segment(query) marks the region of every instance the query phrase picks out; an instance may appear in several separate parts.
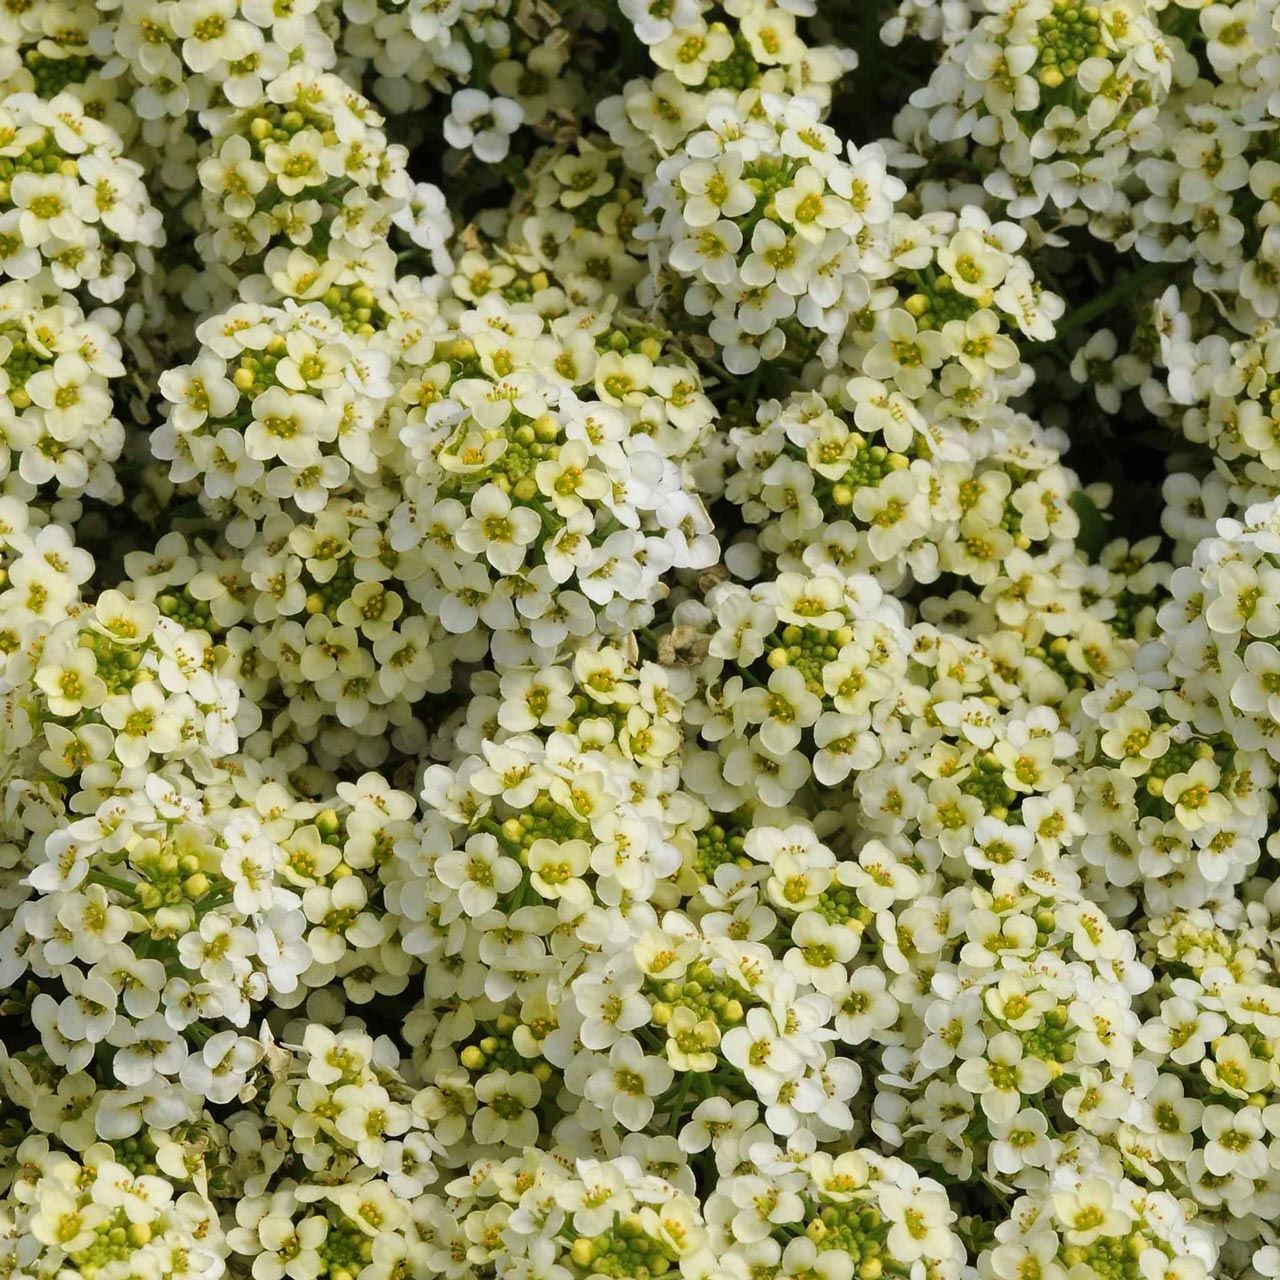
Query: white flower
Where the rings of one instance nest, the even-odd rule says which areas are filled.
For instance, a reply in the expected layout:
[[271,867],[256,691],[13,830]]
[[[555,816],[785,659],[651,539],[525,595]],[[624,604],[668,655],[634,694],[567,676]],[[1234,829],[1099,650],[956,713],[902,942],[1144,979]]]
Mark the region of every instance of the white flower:
[[478,89],[461,89],[452,96],[450,112],[443,125],[444,136],[451,146],[473,151],[477,159],[494,165],[507,155],[510,137],[523,122],[523,113],[518,103],[501,96],[492,97]]
[[486,485],[476,492],[470,503],[470,516],[458,529],[456,536],[460,549],[476,554],[483,553],[488,562],[501,573],[512,574],[518,571],[525,558],[526,548],[541,530],[541,520],[537,513],[528,507],[514,505],[508,495],[495,485]]

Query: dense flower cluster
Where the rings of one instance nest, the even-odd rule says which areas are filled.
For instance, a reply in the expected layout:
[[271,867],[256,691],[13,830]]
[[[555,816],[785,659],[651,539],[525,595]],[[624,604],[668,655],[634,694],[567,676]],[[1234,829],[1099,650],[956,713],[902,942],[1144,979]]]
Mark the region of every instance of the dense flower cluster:
[[0,1275],[46,1280],[1280,1280],[1280,0],[54,0],[0,8]]
[[42,494],[55,499],[84,495],[118,503],[123,495],[111,464],[118,460],[125,443],[125,430],[114,414],[109,381],[124,375],[121,346],[113,332],[115,313],[98,311],[86,315],[73,295],[41,289],[21,279],[0,283],[0,348],[3,352],[3,448],[5,456],[4,492],[29,504]]
[[45,98],[30,92],[7,94],[0,111],[0,269],[7,280],[29,281],[46,292],[82,290],[84,298],[106,302],[118,301],[133,273],[152,269],[155,248],[164,241],[163,219],[148,197],[143,165],[125,155],[118,134],[67,91]]

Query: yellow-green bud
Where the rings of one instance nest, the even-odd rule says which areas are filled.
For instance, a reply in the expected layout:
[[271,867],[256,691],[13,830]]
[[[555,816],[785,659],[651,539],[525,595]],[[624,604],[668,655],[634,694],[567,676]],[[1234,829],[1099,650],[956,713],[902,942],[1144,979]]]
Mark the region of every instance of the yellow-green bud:
[[188,898],[194,901],[201,899],[209,892],[210,882],[207,876],[202,873],[196,873],[187,878],[183,884],[183,891]]

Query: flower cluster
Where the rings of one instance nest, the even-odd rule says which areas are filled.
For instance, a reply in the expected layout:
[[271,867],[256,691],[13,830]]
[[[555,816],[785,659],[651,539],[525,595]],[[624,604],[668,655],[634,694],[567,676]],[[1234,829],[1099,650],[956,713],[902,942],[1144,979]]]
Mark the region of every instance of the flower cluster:
[[[321,248],[321,262],[340,264],[385,241],[398,215],[408,207],[412,187],[405,169],[403,147],[386,142],[381,116],[337,75],[314,72],[304,64],[273,79],[243,109],[229,107],[205,113],[210,138],[198,167],[204,224],[195,246],[205,261],[224,263],[243,275],[270,247],[288,245]],[[316,285],[323,290],[332,272],[319,268]]]
[[71,93],[63,92],[44,99],[30,92],[8,94],[0,108],[0,270],[7,280],[27,281],[47,295],[83,289],[83,297],[103,302],[116,302],[134,273],[151,271],[156,247],[164,242],[164,228],[160,212],[150,203],[142,165],[123,154],[120,137]]
[[125,443],[125,429],[115,416],[110,383],[124,374],[121,345],[112,332],[114,314],[94,312],[87,316],[73,295],[59,292],[46,298],[33,283],[12,279],[0,286],[0,346],[4,388],[0,395],[0,436],[4,453],[3,491],[30,503],[42,492],[58,500],[86,496],[106,501],[119,501],[123,494],[112,465],[119,459]]
[[[983,183],[1017,217],[1038,214],[1048,205],[1069,215],[1109,214],[1116,203],[1115,188],[1137,156],[1154,148],[1161,136],[1155,121],[1177,77],[1185,81],[1194,65],[1181,41],[1164,33],[1155,12],[1165,6],[1106,0],[1091,5],[1074,0],[999,0],[942,54],[928,83],[911,95],[910,106],[926,116],[928,138],[945,145],[961,141],[996,152],[999,162]],[[910,114],[903,119],[904,128],[916,123]]]
[[[745,375],[788,350],[787,326],[797,328],[799,355],[821,338],[837,342],[857,312],[867,308],[876,286],[891,273],[894,255],[891,239],[895,199],[906,190],[899,178],[889,175],[881,148],[852,149],[844,160],[839,136],[820,121],[811,99],[762,96],[758,119],[730,105],[708,114],[707,127],[688,136],[681,149],[658,165],[647,202],[653,221],[638,230],[658,266],[674,272],[687,314],[705,319],[706,334],[721,348],[728,373]],[[663,286],[661,270],[652,285]]]
[[134,1270],[171,1280],[194,1274],[222,1277],[228,1250],[215,1206],[192,1182],[177,1149],[164,1161],[149,1160],[143,1151],[127,1155],[102,1141],[72,1155],[41,1137],[31,1137],[19,1146],[6,1223],[27,1275],[45,1277],[60,1275],[122,1275]]
[[1280,0],[60,0],[0,8],[0,1275],[41,1280],[1280,1280]]

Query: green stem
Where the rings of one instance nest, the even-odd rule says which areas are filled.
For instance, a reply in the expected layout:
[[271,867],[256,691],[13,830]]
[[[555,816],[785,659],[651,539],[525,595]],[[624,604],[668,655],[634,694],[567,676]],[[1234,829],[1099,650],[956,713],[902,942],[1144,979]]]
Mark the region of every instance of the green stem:
[[506,909],[508,915],[512,915],[523,906],[530,883],[528,877],[523,877],[516,887]]
[[210,895],[202,899],[194,905],[194,912],[197,918],[211,910],[226,904],[233,899],[233,890],[223,890]]
[[1134,295],[1145,286],[1167,276],[1176,268],[1177,264],[1161,262],[1148,263],[1090,301],[1067,315],[1055,326],[1055,338],[1041,346],[1046,346],[1107,313]]
[[697,1073],[686,1071],[683,1075],[673,1102],[671,1116],[669,1124],[669,1133],[674,1137],[678,1131],[679,1124],[687,1094],[693,1077]]
[[134,897],[138,886],[130,882],[97,869],[91,869],[86,878],[87,881]]

